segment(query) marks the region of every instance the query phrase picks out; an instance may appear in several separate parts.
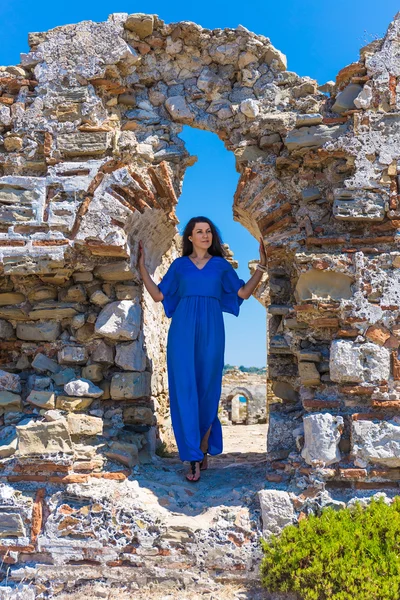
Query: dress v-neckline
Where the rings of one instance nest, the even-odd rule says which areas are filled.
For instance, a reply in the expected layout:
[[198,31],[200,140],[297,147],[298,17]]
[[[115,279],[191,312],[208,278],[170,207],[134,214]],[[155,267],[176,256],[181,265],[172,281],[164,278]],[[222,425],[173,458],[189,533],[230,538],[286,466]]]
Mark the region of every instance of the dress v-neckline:
[[211,256],[207,262],[206,262],[202,268],[197,267],[197,266],[188,255],[186,255],[188,259],[198,271],[202,271],[214,257],[215,256]]

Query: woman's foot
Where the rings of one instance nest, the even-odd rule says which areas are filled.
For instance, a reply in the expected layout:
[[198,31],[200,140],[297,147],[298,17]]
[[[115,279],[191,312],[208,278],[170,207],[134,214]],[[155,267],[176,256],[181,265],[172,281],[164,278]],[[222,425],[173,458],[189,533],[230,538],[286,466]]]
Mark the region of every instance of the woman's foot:
[[196,461],[191,461],[190,464],[190,470],[186,475],[186,479],[191,482],[197,482],[200,478],[200,462]]

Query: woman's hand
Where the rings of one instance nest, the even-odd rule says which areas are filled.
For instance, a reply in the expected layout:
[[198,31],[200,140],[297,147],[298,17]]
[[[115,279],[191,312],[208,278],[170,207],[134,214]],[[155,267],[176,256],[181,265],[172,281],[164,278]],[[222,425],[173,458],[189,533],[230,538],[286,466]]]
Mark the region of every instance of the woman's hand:
[[139,244],[138,259],[137,264],[140,271],[145,267],[145,256],[144,247],[142,241],[143,240],[139,240]]
[[264,266],[266,265],[267,259],[266,252],[264,244],[263,239],[264,238],[260,237],[259,254],[260,252],[260,264]]

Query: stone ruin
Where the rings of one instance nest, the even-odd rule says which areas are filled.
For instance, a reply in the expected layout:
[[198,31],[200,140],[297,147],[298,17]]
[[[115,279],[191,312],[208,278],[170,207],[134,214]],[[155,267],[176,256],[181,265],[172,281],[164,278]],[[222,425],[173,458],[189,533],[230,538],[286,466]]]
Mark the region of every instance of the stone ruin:
[[[138,239],[145,240],[149,270],[158,281],[178,252],[175,209],[186,168],[195,163],[179,137],[183,124],[215,133],[234,154],[240,178],[234,198],[233,216],[257,238],[261,233],[268,251],[268,273],[254,294],[269,310],[269,376],[275,400],[269,415],[267,482],[282,486],[318,482],[333,490],[398,489],[400,478],[400,251],[398,247],[400,131],[400,15],[396,16],[385,36],[361,49],[359,60],[342,69],[334,81],[320,86],[312,79],[286,70],[286,57],[265,38],[244,28],[207,30],[191,22],[165,24],[157,15],[113,14],[105,23],[83,22],[29,35],[30,52],[21,56],[21,65],[0,68],[0,366],[0,478],[1,482],[0,553],[11,578],[28,577],[26,565],[45,564],[49,579],[64,564],[120,569],[142,556],[153,556],[157,568],[188,568],[174,554],[185,530],[152,529],[143,518],[128,518],[131,505],[116,487],[133,478],[138,460],[151,460],[167,406],[165,347],[168,322],[143,289],[136,267]],[[231,573],[248,569],[239,530],[225,542],[238,547],[223,569]],[[100,486],[115,493],[110,502],[101,502]],[[285,495],[291,523],[295,509]],[[205,567],[218,570],[212,557]]]
[[[238,367],[234,367],[225,372],[222,381],[222,385],[219,414],[222,425],[240,424],[239,423],[247,425],[266,423],[267,415],[267,386],[265,373],[242,372]],[[240,403],[239,396],[244,398],[246,402]]]

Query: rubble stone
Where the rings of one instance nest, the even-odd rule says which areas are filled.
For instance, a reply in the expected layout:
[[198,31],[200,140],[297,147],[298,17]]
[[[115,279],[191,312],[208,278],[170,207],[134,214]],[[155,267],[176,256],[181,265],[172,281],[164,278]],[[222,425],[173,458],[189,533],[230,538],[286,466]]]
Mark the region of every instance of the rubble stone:
[[146,367],[146,356],[143,350],[142,344],[138,341],[126,344],[116,344],[116,351],[115,364],[121,368],[128,371],[144,371]]
[[32,421],[24,425],[18,425],[16,428],[18,436],[18,452],[21,457],[26,457],[59,453],[69,454],[73,452],[72,444],[65,419],[52,422],[36,422]]
[[135,372],[133,373],[116,373],[111,380],[111,386],[110,393],[113,400],[133,399],[148,396],[150,395],[150,374],[147,372],[143,372],[139,373]]
[[21,392],[21,382],[20,377],[16,374],[8,373],[0,369],[0,391],[6,391],[18,393]]
[[4,391],[0,391],[0,412],[5,410],[9,411],[13,411],[18,410],[21,406],[21,396],[18,394],[2,390]]
[[61,326],[59,322],[53,321],[46,321],[42,322],[33,322],[17,323],[16,334],[19,339],[30,341],[55,341],[59,336],[61,332]]
[[13,538],[24,537],[26,534],[25,528],[21,518],[21,515],[17,513],[5,512],[0,512],[0,538]]
[[136,339],[139,333],[141,314],[141,307],[135,302],[126,300],[109,304],[102,310],[97,319],[95,327],[96,333],[113,340],[132,340]]
[[76,379],[69,382],[64,385],[64,390],[68,395],[80,397],[89,397],[98,398],[103,394],[103,390],[94,385],[91,381],[82,378],[80,379]]
[[377,345],[371,342],[361,344],[348,340],[334,340],[331,345],[330,358],[330,377],[334,382],[343,383],[351,382],[355,383],[370,382],[379,382],[387,380],[390,374],[390,355],[388,350]]
[[312,465],[317,464],[329,465],[340,461],[341,457],[340,452],[338,447],[343,429],[344,424],[342,416],[335,417],[328,413],[324,414],[314,414],[303,417],[304,427],[304,434],[305,444],[301,454],[304,459],[307,463]]
[[377,422],[361,420],[352,421],[352,446],[351,451],[355,459],[360,459],[369,463],[395,468],[400,467],[400,427],[397,422],[385,421]]
[[68,429],[71,436],[78,436],[82,435],[85,436],[102,435],[103,431],[103,423],[102,419],[97,417],[81,414],[69,413],[67,417]]
[[277,490],[260,490],[258,494],[262,514],[263,532],[263,536],[266,540],[272,535],[279,535],[285,526],[294,523],[296,517],[293,505],[288,492]]
[[27,398],[27,402],[44,409],[51,409],[55,408],[55,398],[53,392],[33,390]]

